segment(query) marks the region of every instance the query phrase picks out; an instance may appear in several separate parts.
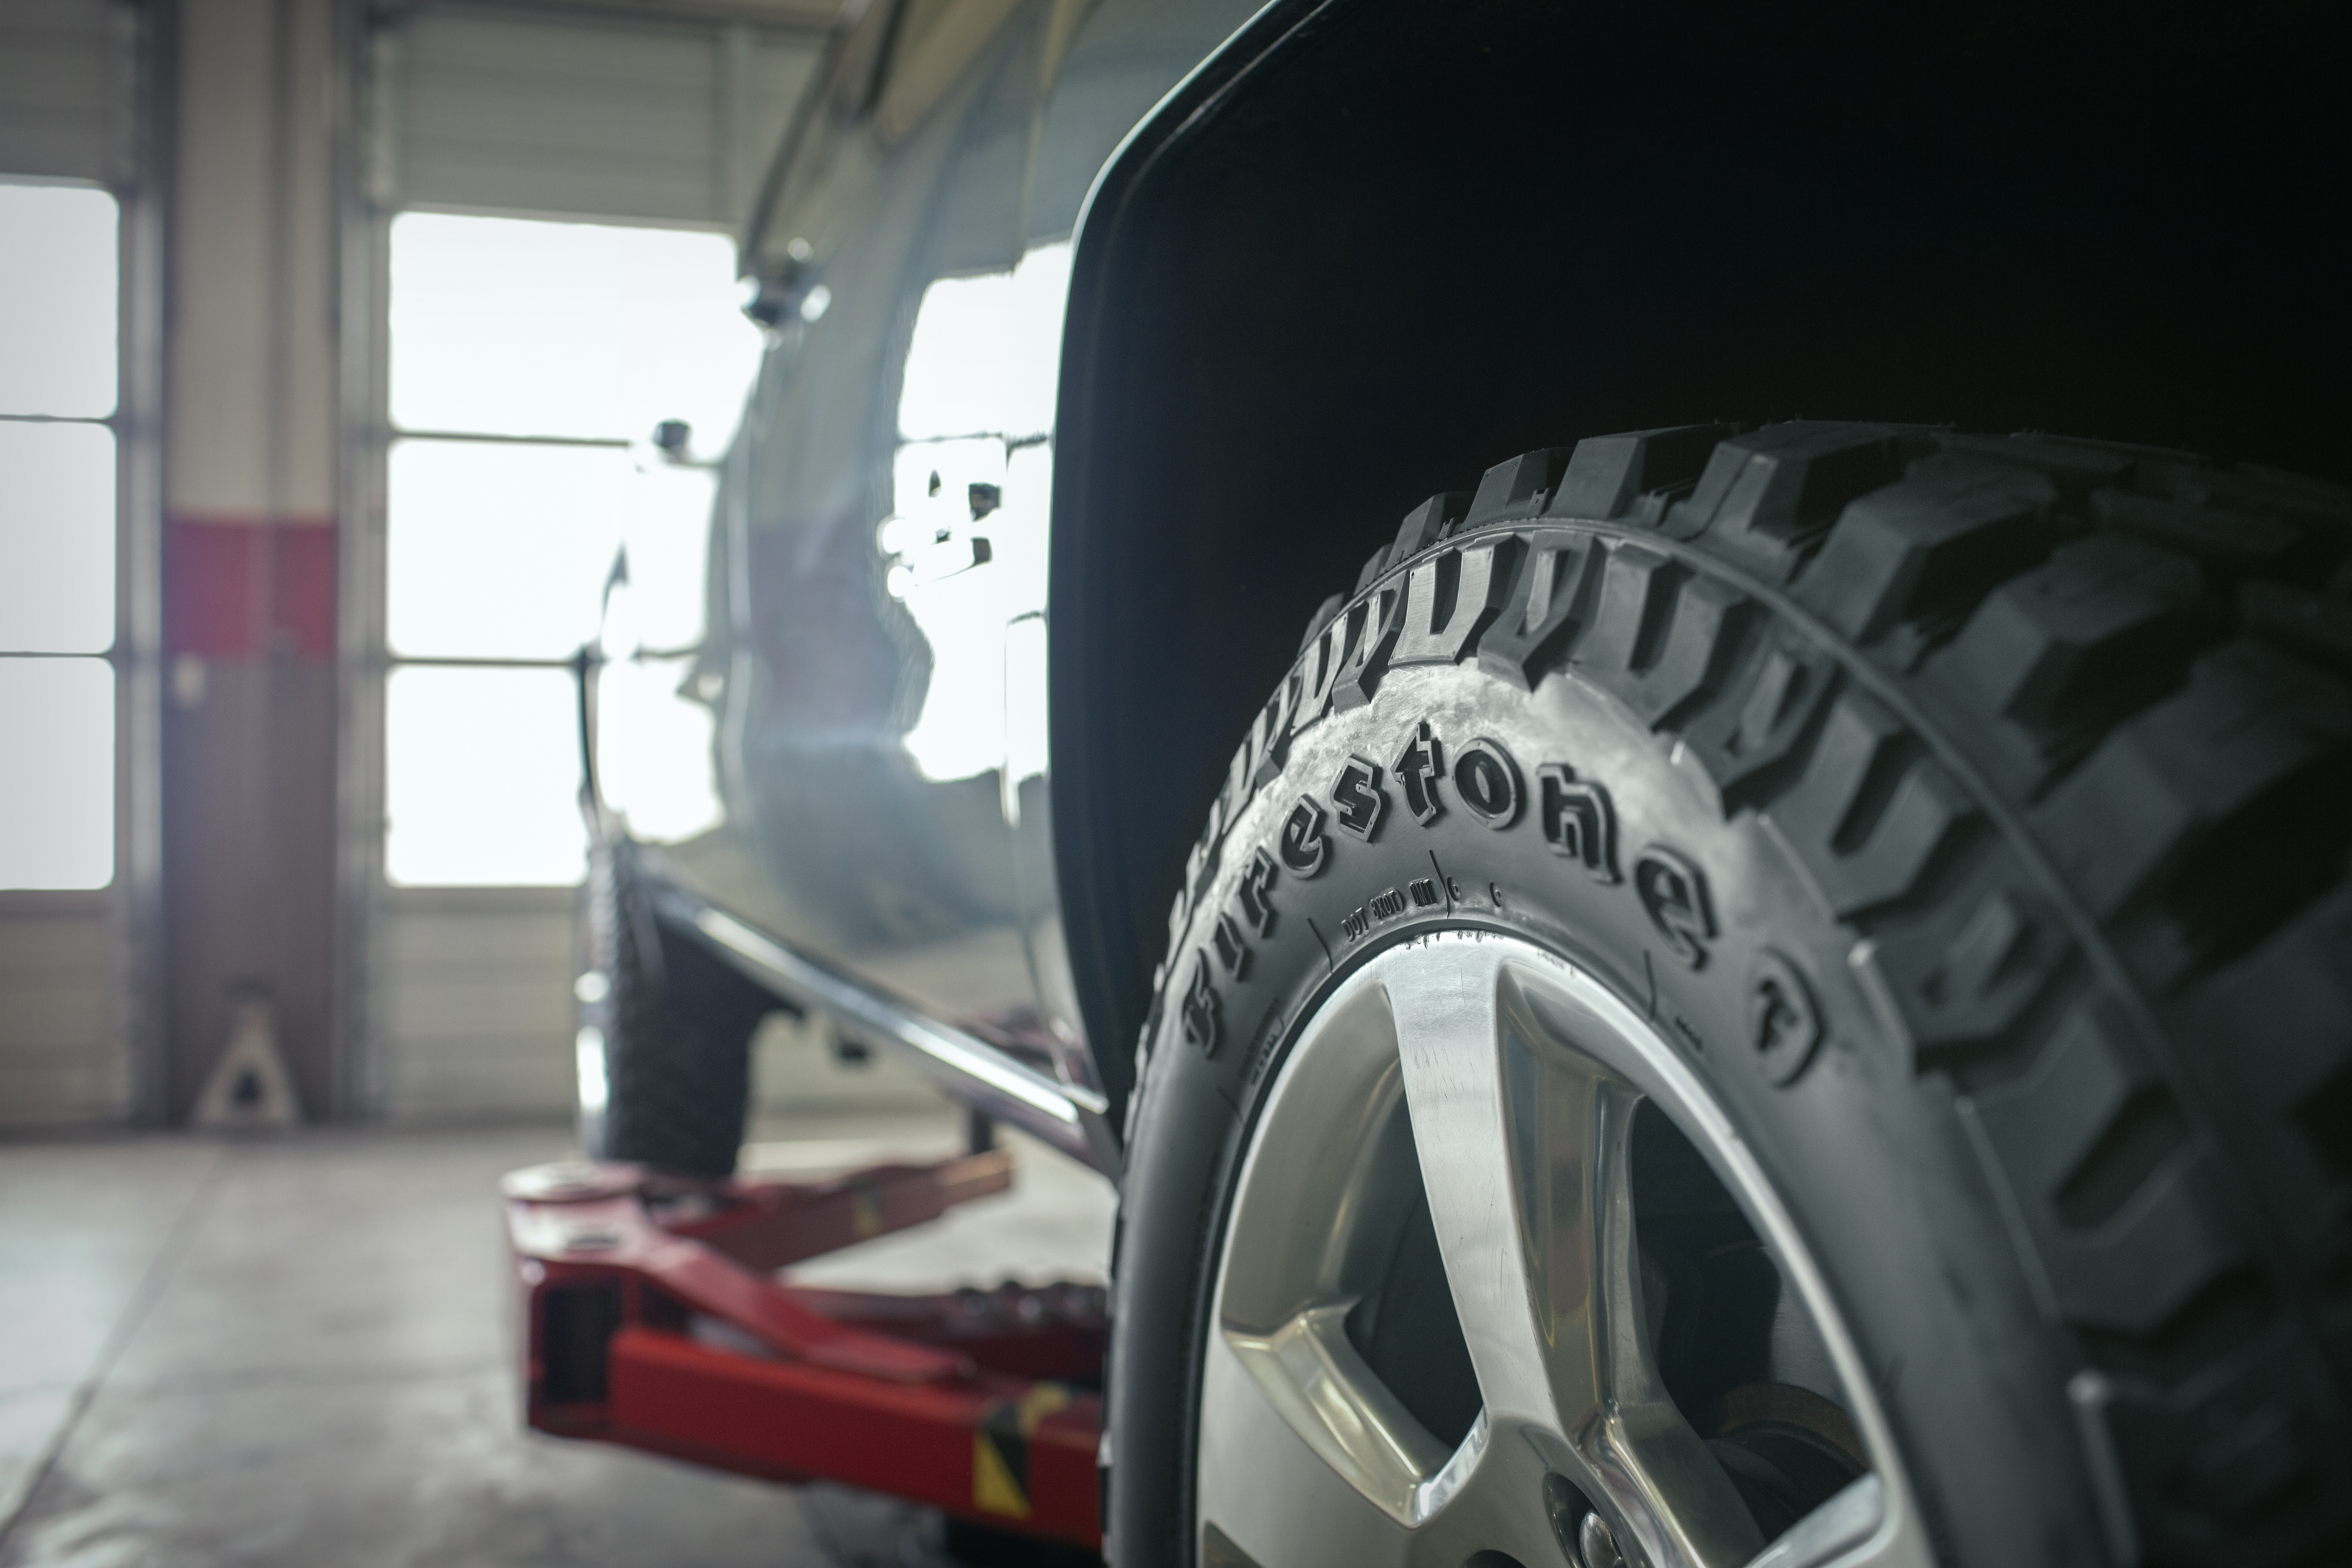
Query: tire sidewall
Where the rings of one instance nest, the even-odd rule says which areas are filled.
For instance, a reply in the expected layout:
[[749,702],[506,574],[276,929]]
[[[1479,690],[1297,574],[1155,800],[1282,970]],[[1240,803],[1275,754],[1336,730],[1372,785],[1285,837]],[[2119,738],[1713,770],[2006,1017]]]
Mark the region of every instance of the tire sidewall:
[[[1222,1230],[1258,1111],[1304,1022],[1348,974],[1382,949],[1444,929],[1489,929],[1527,939],[1584,968],[1653,1021],[1746,1139],[1811,1251],[1863,1358],[1941,1559],[1952,1563],[2097,1562],[2095,1491],[2063,1392],[2074,1360],[2040,1310],[1943,1076],[1917,1074],[1856,973],[1853,931],[1837,923],[1767,817],[1724,807],[1703,771],[1608,693],[1565,671],[1524,693],[1468,663],[1391,669],[1368,704],[1328,714],[1292,734],[1280,768],[1233,817],[1176,942],[1144,1041],[1122,1193],[1110,1373],[1114,1469],[1108,1519],[1121,1567],[1192,1562],[1198,1394]],[[1604,797],[1606,854],[1593,866],[1548,837],[1541,781],[1547,769]],[[1793,971],[1819,1024],[1818,1037],[1791,1072],[1789,1048],[1759,1049],[1758,984]],[[1462,796],[1452,767],[1475,742],[1517,772],[1517,809],[1488,821]],[[1395,765],[1423,727],[1444,752],[1434,816],[1417,820]],[[1308,877],[1281,864],[1284,829],[1304,799],[1323,814],[1321,865]],[[1366,767],[1377,765],[1385,805],[1369,839],[1340,828],[1341,794],[1360,803]],[[1275,918],[1261,933],[1240,894],[1252,866]],[[1219,919],[1249,951],[1239,974],[1218,953]],[[1215,999],[1213,1049],[1198,1003],[1203,980]],[[1673,877],[1696,883],[1677,903]]]

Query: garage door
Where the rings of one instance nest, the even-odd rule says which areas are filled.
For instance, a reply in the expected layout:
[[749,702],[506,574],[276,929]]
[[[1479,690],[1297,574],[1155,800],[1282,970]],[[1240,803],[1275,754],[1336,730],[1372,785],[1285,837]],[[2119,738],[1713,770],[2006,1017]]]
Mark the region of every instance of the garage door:
[[11,0],[0,8],[0,468],[10,482],[0,510],[0,732],[9,760],[0,780],[0,1125],[115,1121],[130,1113],[134,1092],[126,989],[128,819],[118,782],[133,764],[124,742],[140,732],[126,704],[129,637],[118,583],[127,579],[120,481],[135,460],[117,437],[129,363],[121,330],[126,224],[136,200],[136,142],[130,104],[139,46],[138,11],[101,0]]
[[[646,442],[656,419],[688,416],[704,449],[724,439],[757,348],[733,306],[731,235],[816,63],[823,36],[810,21],[702,23],[443,8],[394,15],[371,37],[364,154],[382,333],[370,504],[354,511],[383,520],[363,563],[383,675],[364,694],[378,753],[359,769],[375,792],[352,823],[355,857],[371,865],[362,1016],[373,1106],[394,1119],[564,1110],[573,1100],[572,920],[584,841],[572,797],[579,775],[567,657],[594,628],[616,542],[628,537],[641,581],[670,541],[691,554],[709,503],[708,474],[666,468]],[[667,382],[679,407],[644,402]]]

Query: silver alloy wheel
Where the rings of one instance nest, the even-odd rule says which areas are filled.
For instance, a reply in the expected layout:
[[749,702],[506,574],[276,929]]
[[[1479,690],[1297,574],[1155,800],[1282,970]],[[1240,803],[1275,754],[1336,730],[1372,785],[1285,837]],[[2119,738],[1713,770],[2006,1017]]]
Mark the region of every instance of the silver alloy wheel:
[[[1304,1025],[1254,1128],[1223,1240],[1201,1393],[1196,1499],[1201,1563],[1284,1567],[1576,1563],[1578,1539],[1606,1540],[1635,1568],[1857,1568],[1928,1563],[1924,1534],[1859,1358],[1791,1223],[1740,1137],[1674,1050],[1631,1006],[1576,966],[1513,937],[1453,931],[1389,949],[1347,979]],[[1657,1370],[1634,1232],[1632,1127],[1644,1099],[1664,1112],[1733,1197],[1795,1299],[1834,1395],[1867,1452],[1871,1468],[1765,1548],[1756,1523],[1724,1469],[1669,1397]],[[1397,1254],[1398,1215],[1418,1203],[1421,1187],[1482,1406],[1458,1444],[1442,1442],[1373,1369],[1347,1331],[1348,1318]]]

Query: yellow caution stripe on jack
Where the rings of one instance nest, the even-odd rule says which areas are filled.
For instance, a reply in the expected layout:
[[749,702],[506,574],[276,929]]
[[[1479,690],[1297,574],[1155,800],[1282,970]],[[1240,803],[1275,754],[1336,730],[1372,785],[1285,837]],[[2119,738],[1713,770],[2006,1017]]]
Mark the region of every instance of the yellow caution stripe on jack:
[[1072,1404],[1069,1389],[1058,1384],[1041,1381],[1019,1402],[999,1401],[989,1406],[974,1434],[971,1500],[975,1510],[1024,1521],[1030,1516],[1028,1461],[1031,1440],[1042,1420]]

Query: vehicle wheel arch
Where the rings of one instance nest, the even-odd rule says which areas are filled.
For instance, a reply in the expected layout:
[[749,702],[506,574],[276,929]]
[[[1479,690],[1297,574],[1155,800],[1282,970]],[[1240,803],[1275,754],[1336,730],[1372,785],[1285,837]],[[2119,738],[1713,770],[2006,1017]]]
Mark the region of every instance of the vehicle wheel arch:
[[[1080,224],[1063,355],[1053,527],[1050,698],[1057,875],[1077,994],[1107,1088],[1122,1101],[1186,860],[1257,705],[1293,658],[1336,553],[1377,549],[1361,519],[1398,515],[1503,451],[1691,419],[1861,414],[1991,430],[2034,428],[2170,444],[2342,479],[2352,402],[2327,376],[2346,317],[2316,287],[2346,258],[2281,207],[2288,171],[2254,177],[2226,204],[2296,244],[2265,299],[2253,253],[2089,254],[2159,177],[2127,170],[2112,202],[2083,204],[2066,186],[2117,144],[2100,121],[2148,117],[2163,83],[2201,68],[2210,89],[2192,133],[2242,148],[2294,132],[2310,106],[2252,65],[2281,58],[2282,37],[2242,28],[2228,41],[2131,34],[2140,76],[2117,70],[2041,113],[2041,172],[2004,194],[2013,215],[2071,215],[2025,274],[1990,279],[1972,307],[1922,293],[2023,252],[1978,221],[1946,273],[1839,268],[1835,247],[1894,225],[1895,261],[1916,258],[1953,203],[1927,180],[1826,226],[1823,215],[1872,165],[1866,148],[1810,186],[1705,223],[1672,210],[1696,172],[1712,197],[1738,195],[1724,163],[1754,169],[1850,142],[1875,118],[1962,166],[1942,175],[1979,197],[1990,173],[2024,167],[1982,110],[1907,110],[1883,83],[1827,128],[1802,110],[1740,127],[1751,146],[1710,152],[1753,95],[1680,135],[1612,132],[1581,162],[1576,138],[1641,104],[1646,83],[1674,83],[1675,108],[1793,60],[1817,76],[1786,91],[1853,80],[1871,61],[1932,61],[1940,41],[1929,18],[1822,45],[1842,10],[1706,34],[1711,11],[1628,16],[1499,4],[1444,9],[1277,0],[1166,100],[1105,167]],[[2021,91],[2043,82],[2031,51],[2092,51],[2102,35],[2000,16],[1966,42]],[[2213,375],[2263,392],[2232,403],[2198,391]],[[1580,246],[1613,258],[1597,270],[1561,263]],[[1581,28],[1589,69],[1561,67]],[[1692,261],[1692,236],[1712,233],[1712,259]],[[2086,298],[2084,279],[2102,266],[2111,287]],[[2340,163],[2344,138],[2306,145]]]

